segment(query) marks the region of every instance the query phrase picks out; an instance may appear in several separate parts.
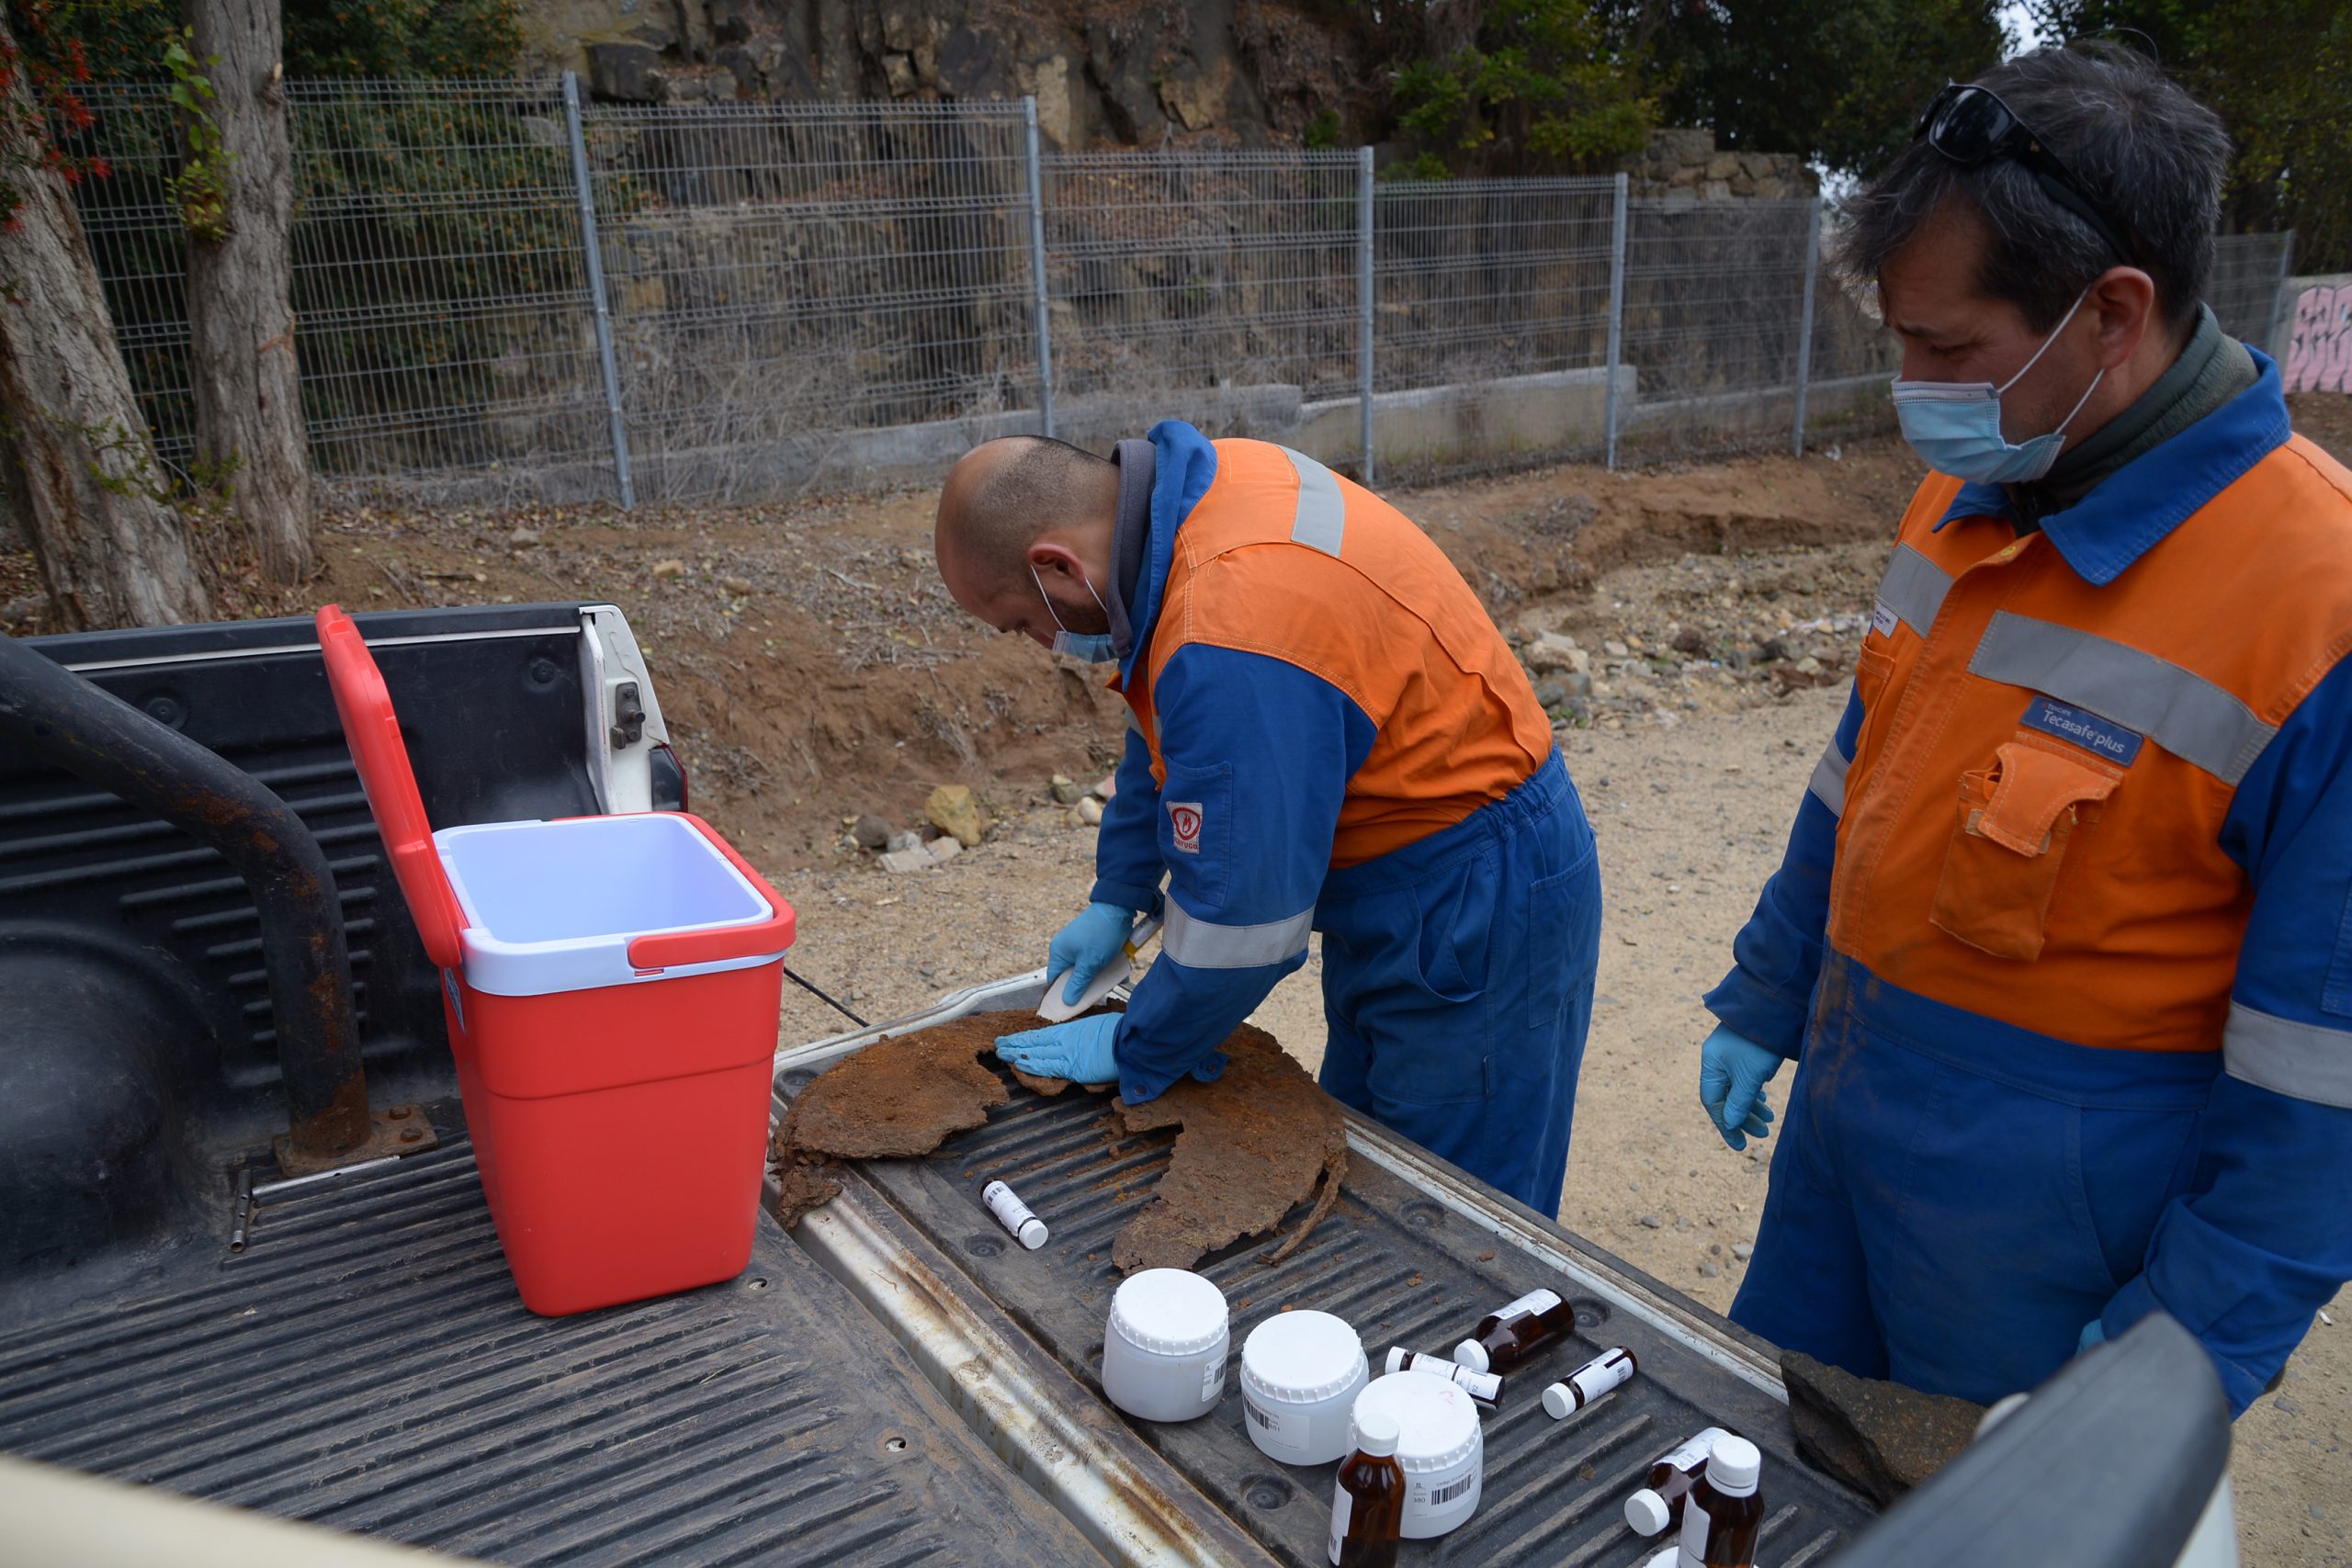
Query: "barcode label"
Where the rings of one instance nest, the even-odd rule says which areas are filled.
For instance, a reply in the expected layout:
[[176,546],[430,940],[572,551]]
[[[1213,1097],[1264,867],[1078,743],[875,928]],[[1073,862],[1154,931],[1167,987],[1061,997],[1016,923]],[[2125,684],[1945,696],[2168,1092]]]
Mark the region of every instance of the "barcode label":
[[1478,1474],[1475,1472],[1462,1477],[1430,1493],[1430,1507],[1441,1506],[1466,1494],[1478,1483]]
[[1256,1425],[1270,1431],[1278,1429],[1280,1425],[1278,1418],[1261,1409],[1253,1403],[1245,1399],[1245,1411],[1249,1419]]

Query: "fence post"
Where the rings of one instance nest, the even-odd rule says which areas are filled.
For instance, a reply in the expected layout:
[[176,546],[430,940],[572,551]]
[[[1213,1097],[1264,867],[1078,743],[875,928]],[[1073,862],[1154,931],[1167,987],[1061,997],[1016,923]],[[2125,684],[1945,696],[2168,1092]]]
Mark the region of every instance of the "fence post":
[[1374,482],[1374,327],[1375,307],[1374,184],[1374,149],[1369,145],[1358,148],[1358,340],[1360,409],[1361,482],[1368,488]]
[[635,496],[601,254],[577,76],[566,70],[561,80],[571,154],[580,212],[587,285],[593,304],[594,326],[620,504],[624,510],[633,509]]
[[1024,128],[1031,263],[1034,281],[1035,330],[1039,378],[1043,434],[1049,438],[1056,434],[1048,279],[1046,270],[1042,190],[1042,163],[1036,103],[1034,96],[1023,96]]
[[1604,392],[1605,468],[1614,469],[1618,441],[1619,404],[1618,385],[1622,349],[1627,230],[1629,175],[1622,171],[1614,176],[1609,318],[1606,354],[1606,383]]
[[1801,457],[1804,452],[1807,398],[1811,367],[1822,209],[1822,200],[1816,194],[1808,209],[1806,249],[1795,378],[1792,455]]
[[2261,346],[2266,355],[2277,350],[2282,315],[2289,304],[2288,296],[2291,277],[2295,231],[2290,229],[2282,234],[2279,268],[2274,288],[2274,295],[2267,335]]

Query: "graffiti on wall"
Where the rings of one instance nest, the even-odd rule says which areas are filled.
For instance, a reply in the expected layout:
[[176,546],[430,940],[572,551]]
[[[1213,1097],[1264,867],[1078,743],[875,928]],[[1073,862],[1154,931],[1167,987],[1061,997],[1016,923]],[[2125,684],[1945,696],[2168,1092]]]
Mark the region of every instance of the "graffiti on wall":
[[2305,289],[2296,302],[2290,344],[2284,378],[2287,390],[2352,392],[2352,284],[2338,286],[2322,286]]

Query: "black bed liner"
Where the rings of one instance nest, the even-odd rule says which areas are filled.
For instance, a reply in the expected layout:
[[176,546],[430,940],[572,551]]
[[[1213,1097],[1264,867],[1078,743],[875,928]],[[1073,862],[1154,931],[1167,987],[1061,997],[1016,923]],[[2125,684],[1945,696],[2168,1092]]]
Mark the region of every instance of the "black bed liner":
[[763,1218],[751,1269],[732,1283],[565,1319],[537,1318],[522,1307],[497,1247],[468,1145],[461,1137],[443,1148],[263,1203],[249,1250],[232,1256],[221,1246],[187,1248],[152,1283],[115,1300],[58,1308],[0,1337],[0,1450],[335,1528],[502,1562],[603,1564],[1023,1564],[1101,1562],[1085,1540],[982,1447],[848,1293]]

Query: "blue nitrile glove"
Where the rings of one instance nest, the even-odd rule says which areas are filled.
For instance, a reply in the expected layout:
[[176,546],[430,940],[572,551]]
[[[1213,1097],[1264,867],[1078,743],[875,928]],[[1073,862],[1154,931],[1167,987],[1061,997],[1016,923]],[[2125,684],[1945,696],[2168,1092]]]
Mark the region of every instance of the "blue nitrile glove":
[[996,1039],[997,1056],[1032,1076],[1059,1077],[1088,1085],[1115,1082],[1119,1076],[1114,1046],[1122,1014],[1096,1014]]
[[2084,1327],[2079,1337],[2076,1354],[2080,1354],[2105,1341],[2107,1337],[2101,1318],[2094,1318]]
[[1744,1149],[1747,1136],[1766,1137],[1774,1114],[1763,1093],[1764,1087],[1782,1065],[1783,1057],[1720,1023],[1702,1044],[1699,1098],[1728,1145],[1735,1150]]
[[1069,977],[1063,991],[1063,1001],[1074,1005],[1103,967],[1121,958],[1137,916],[1135,911],[1113,904],[1091,903],[1081,914],[1064,926],[1050,942],[1047,970],[1049,978],[1069,970]]

